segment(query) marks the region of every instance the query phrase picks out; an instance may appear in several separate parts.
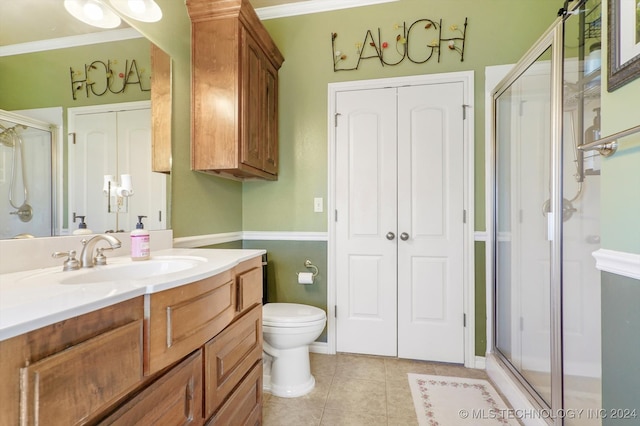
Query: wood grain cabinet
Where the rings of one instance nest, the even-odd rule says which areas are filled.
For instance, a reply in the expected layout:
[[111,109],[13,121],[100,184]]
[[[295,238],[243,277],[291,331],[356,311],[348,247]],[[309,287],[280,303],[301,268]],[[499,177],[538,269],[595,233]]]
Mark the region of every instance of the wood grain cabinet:
[[140,425],[203,425],[202,410],[202,351],[198,350],[186,358],[164,375],[143,390],[115,412],[100,423],[100,425],[119,425],[123,426]]
[[256,305],[251,311],[240,317],[233,325],[205,344],[204,348],[205,364],[205,417],[209,417],[215,413],[253,367],[261,363],[262,355],[262,338],[261,305]]
[[260,21],[248,0],[187,0],[187,7],[192,23],[192,134],[191,153],[192,169],[242,180],[254,178],[276,181],[278,172],[278,72],[284,58]]
[[137,298],[50,325],[0,342],[0,425],[69,425],[89,423],[100,418],[106,410],[119,402],[143,383],[142,357],[143,353],[143,297]]
[[163,291],[142,296],[5,340],[0,343],[0,425],[74,425],[89,424],[120,425],[255,425],[262,423],[262,278],[261,257],[255,257],[217,275]]
[[151,83],[152,138],[152,171],[168,174],[171,172],[171,162],[172,158],[171,145],[171,135],[172,129],[171,125],[172,107],[172,73],[171,57],[165,52],[157,46],[151,43],[151,66],[152,70]]
[[235,278],[231,271],[225,271],[212,277],[189,284],[145,296],[145,302],[149,326],[145,337],[148,349],[146,354],[145,373],[150,374],[160,371],[198,348],[229,325],[235,316],[236,292]]
[[38,361],[21,369],[21,399],[20,404],[23,410],[21,423],[38,425],[47,424],[53,419],[59,424],[79,424],[93,415],[103,411],[134,388],[143,379],[142,364],[142,320],[138,320],[95,337]]

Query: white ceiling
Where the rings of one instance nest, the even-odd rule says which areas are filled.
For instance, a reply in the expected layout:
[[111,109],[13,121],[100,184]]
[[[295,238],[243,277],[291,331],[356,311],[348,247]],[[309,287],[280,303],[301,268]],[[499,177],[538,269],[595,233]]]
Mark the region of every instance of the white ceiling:
[[[0,46],[5,46],[86,34],[104,31],[90,26],[79,21],[70,16],[63,7],[63,0],[0,0]],[[392,1],[397,0],[250,0],[260,17],[264,19],[338,9]],[[118,29],[130,28],[124,21]]]

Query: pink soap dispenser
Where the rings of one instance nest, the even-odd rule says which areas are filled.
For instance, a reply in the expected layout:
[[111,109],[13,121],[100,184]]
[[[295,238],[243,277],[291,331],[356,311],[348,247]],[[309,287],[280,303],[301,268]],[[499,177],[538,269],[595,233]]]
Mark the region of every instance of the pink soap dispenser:
[[148,217],[146,216],[138,216],[138,222],[135,230],[131,232],[131,258],[133,261],[148,260],[150,257],[150,243],[149,232],[145,229],[141,219]]

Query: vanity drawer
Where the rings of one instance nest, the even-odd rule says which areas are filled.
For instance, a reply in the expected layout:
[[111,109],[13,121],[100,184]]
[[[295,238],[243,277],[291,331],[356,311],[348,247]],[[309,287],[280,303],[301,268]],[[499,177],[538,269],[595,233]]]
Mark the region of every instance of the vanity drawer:
[[143,346],[142,341],[143,321],[140,319],[97,336],[55,354],[42,359],[20,370],[21,382],[20,391],[21,425],[46,424],[74,425],[83,423],[96,414],[104,410],[140,383],[143,378]]
[[210,417],[223,403],[238,384],[252,367],[257,363],[261,365],[262,351],[262,305],[258,305],[236,320],[232,325],[209,342],[204,346],[205,366],[205,418]]
[[222,331],[234,319],[235,311],[236,287],[232,271],[226,271],[212,277],[182,286],[145,296],[145,309],[148,315],[145,335],[148,350],[145,361],[145,374],[155,373],[186,356]]
[[245,426],[262,424],[262,387],[263,373],[262,362],[258,362],[252,369],[240,385],[234,391],[213,418],[206,425],[241,425]]
[[201,425],[203,421],[202,416],[202,351],[198,350],[173,368],[100,423],[100,425]]
[[262,285],[263,275],[261,267],[255,267],[247,271],[237,275],[237,311],[241,312],[256,304],[262,304]]

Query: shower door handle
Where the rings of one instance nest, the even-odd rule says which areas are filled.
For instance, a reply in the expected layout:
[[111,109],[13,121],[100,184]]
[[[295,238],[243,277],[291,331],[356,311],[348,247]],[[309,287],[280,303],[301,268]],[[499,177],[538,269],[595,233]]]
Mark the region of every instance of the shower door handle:
[[389,232],[386,234],[386,238],[389,240],[393,240],[395,238],[395,234],[393,232]]
[[409,234],[405,232],[402,232],[400,236],[401,240],[406,241],[409,239]]

